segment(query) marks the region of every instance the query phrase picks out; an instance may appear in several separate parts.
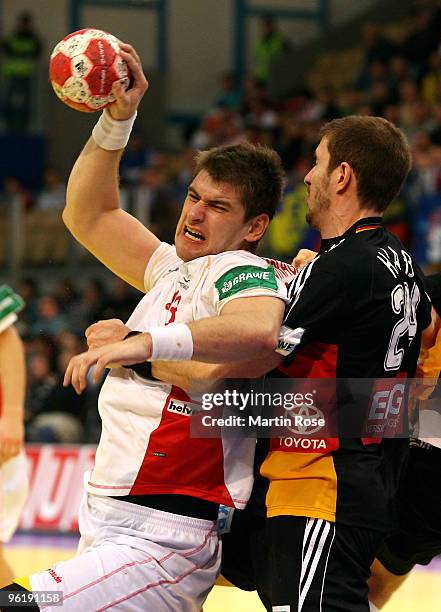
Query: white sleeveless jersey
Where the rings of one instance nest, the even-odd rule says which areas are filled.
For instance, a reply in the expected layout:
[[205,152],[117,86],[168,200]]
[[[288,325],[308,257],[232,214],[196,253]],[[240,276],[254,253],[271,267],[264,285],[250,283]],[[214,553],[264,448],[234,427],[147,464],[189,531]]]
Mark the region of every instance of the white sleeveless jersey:
[[[191,438],[189,413],[198,404],[180,388],[158,381],[144,380],[130,369],[118,368],[110,371],[101,391],[98,404],[102,422],[102,436],[97,450],[94,468],[86,484],[87,491],[96,495],[184,494],[242,509],[248,500],[252,485],[252,473],[255,439]],[[212,256],[201,257],[186,263],[178,258],[174,247],[162,242],[151,258],[145,272],[145,294],[126,324],[133,330],[146,331],[153,326],[164,326],[174,322],[183,323],[219,315],[224,305],[232,299],[255,296],[271,296],[286,300],[285,276],[281,281],[266,261],[246,251],[231,251]]]

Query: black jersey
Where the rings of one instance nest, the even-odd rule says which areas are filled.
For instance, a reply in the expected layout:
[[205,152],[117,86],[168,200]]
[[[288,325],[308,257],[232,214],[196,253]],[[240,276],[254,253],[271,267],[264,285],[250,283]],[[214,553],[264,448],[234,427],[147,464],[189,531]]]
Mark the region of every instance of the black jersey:
[[[422,330],[430,324],[430,303],[425,293],[423,275],[397,238],[382,227],[380,217],[361,219],[339,238],[323,240],[319,255],[301,271],[290,288],[291,301],[287,308],[284,324],[297,332],[300,342],[278,370],[278,376],[313,378],[327,377],[336,379],[337,412],[356,413],[360,408],[359,402],[348,399],[348,382],[352,379],[369,379],[371,385],[373,379],[391,379],[413,377],[420,348]],[[345,434],[327,440],[325,448],[311,450],[284,444],[281,438],[271,438],[269,452],[260,469],[265,484],[267,516],[289,515],[306,516],[387,531],[390,524],[389,504],[397,485],[408,442],[404,439],[382,439]],[[346,389],[342,395],[341,384]]]
[[441,318],[441,272],[435,274],[427,276],[425,280],[426,284],[426,289],[429,296],[431,300],[433,306]]

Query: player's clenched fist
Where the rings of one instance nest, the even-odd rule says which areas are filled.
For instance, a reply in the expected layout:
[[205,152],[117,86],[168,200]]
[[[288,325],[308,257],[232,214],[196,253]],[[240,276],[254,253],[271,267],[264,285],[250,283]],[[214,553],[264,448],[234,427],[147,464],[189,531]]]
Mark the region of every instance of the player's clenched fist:
[[112,88],[112,92],[116,99],[114,102],[107,107],[112,117],[117,120],[126,120],[133,116],[138,107],[141,100],[148,87],[148,82],[144,74],[139,56],[135,50],[131,45],[120,42],[120,52],[121,56],[126,62],[130,69],[133,80],[130,87],[126,90],[120,81],[114,81]]
[[93,324],[86,329],[85,333],[87,344],[89,349],[95,349],[108,344],[123,341],[131,330],[120,319],[109,319],[107,320],[103,320]]
[[297,268],[301,268],[306,265],[316,257],[317,253],[308,249],[300,249],[295,257],[292,262],[292,265]]

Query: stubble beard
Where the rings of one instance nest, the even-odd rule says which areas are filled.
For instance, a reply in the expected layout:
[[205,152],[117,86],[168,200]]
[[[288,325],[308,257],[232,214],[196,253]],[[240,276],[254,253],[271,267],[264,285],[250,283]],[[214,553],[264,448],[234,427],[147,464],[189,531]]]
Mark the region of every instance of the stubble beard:
[[329,180],[324,179],[318,188],[313,200],[313,210],[310,209],[305,216],[306,222],[312,227],[320,231],[320,220],[324,214],[330,209],[330,199],[327,192],[329,183]]

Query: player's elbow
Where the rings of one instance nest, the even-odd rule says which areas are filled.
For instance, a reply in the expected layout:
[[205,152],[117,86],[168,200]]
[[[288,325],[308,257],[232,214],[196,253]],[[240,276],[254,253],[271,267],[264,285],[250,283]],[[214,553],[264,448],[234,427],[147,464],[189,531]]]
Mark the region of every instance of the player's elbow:
[[277,348],[278,342],[278,338],[280,327],[277,321],[277,324],[273,321],[268,321],[262,326],[258,342],[259,346],[255,348],[262,354],[273,352]]
[[67,206],[63,209],[62,214],[62,219],[66,227],[71,231],[72,223],[72,216],[71,216],[69,208]]
[[75,207],[68,196],[66,200],[66,205],[62,212],[62,218],[65,225],[70,232],[74,234],[76,227],[80,225],[80,219],[78,213],[75,212]]
[[66,206],[62,213],[62,218],[64,223],[66,227],[73,236],[82,244],[83,244],[87,235],[88,229],[84,219],[81,218],[81,215],[75,213],[75,208],[67,202]]

